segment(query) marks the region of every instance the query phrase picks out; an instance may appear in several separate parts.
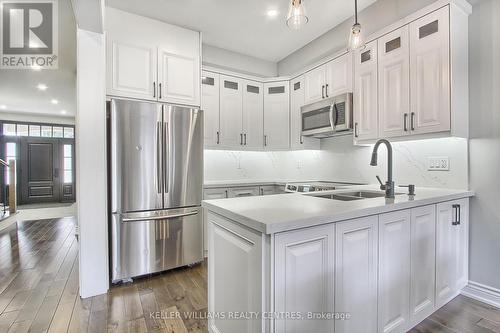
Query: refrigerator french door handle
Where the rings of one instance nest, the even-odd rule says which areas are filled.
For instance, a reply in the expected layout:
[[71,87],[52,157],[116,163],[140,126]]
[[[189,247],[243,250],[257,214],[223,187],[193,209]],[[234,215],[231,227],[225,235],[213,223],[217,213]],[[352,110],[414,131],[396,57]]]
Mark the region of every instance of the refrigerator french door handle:
[[157,147],[156,156],[157,162],[156,160],[157,176],[157,191],[158,193],[162,193],[162,160],[161,156],[162,146],[162,123],[161,121],[157,121],[157,143],[156,141]]
[[169,122],[164,122],[163,135],[163,161],[164,171],[163,176],[164,174],[164,193],[168,193],[169,191],[169,177],[170,167],[169,162],[170,158],[169,153],[170,155],[169,138]]
[[133,218],[124,218],[123,217],[122,222],[133,222],[148,221],[165,220],[189,216],[196,215],[200,212],[197,211],[192,211],[192,212],[176,214],[169,215],[163,216],[153,216],[149,217]]

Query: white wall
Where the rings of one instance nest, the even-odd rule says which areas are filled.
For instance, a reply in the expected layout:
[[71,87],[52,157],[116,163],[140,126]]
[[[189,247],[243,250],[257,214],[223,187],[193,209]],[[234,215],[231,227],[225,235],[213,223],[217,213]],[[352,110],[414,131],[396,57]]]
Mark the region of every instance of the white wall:
[[270,77],[277,76],[278,73],[277,68],[277,63],[260,59],[209,45],[203,44],[202,51],[202,57],[203,65],[206,65],[239,72],[252,75],[264,77]]
[[[279,75],[291,75],[305,67],[339,51],[346,49],[348,40],[348,33],[353,24],[352,18],[343,22],[303,47],[278,62],[278,71]],[[434,2],[436,0],[379,0],[363,10],[359,15],[359,20],[367,36],[404,17]]]
[[470,232],[470,280],[482,284],[500,289],[500,263],[499,259],[500,249],[500,179],[499,175],[500,165],[500,9],[500,0],[483,0],[473,6],[473,12],[470,18],[469,30],[470,114],[470,186],[476,193],[476,197],[471,200],[470,215],[471,219]]
[[[307,180],[321,180],[376,183],[375,175],[379,175],[383,179],[387,179],[385,147],[380,147],[379,154],[379,166],[373,167],[369,166],[372,146],[365,146],[361,147],[352,145],[352,138],[345,137],[322,140],[322,151],[263,152],[205,151],[205,180]],[[412,183],[419,186],[467,189],[467,143],[466,139],[448,138],[428,140],[394,143],[394,177],[397,184],[405,184]],[[448,156],[450,160],[450,171],[427,171],[427,157],[438,157]]]
[[104,35],[84,30],[77,29],[77,104],[76,127],[76,180],[77,188],[78,221],[80,234],[79,241],[79,258],[80,296],[83,298],[106,293],[109,285],[108,268],[107,200],[106,151],[106,125],[105,102],[105,42]]

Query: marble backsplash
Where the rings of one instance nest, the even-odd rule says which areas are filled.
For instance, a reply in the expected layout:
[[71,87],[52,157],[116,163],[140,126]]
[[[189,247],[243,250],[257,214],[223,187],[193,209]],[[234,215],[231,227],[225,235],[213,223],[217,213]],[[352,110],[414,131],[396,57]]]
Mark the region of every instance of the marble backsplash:
[[[354,146],[351,138],[347,136],[321,140],[321,151],[254,152],[205,150],[205,181],[244,180],[323,180],[370,183],[376,183],[376,174],[385,180],[387,176],[386,163],[386,149],[382,145],[379,150],[379,164],[376,168],[369,165],[373,146]],[[441,138],[435,139],[393,143],[394,153],[394,178],[397,184],[414,184],[421,186],[464,189],[468,187],[468,145],[467,140],[458,138]],[[450,157],[450,171],[427,171],[427,157]]]

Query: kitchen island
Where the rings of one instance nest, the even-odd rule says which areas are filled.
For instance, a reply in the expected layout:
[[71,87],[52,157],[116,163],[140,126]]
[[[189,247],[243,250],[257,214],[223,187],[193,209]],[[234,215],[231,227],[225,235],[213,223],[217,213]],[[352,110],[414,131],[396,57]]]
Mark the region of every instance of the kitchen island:
[[353,186],[342,190],[304,194],[288,194],[203,201],[208,225],[208,252],[209,328],[210,332],[228,333],[237,332],[404,332],[417,324],[457,295],[468,282],[468,199],[474,193],[464,190],[418,188],[415,197],[400,193],[393,199],[385,199],[377,188],[372,186]]

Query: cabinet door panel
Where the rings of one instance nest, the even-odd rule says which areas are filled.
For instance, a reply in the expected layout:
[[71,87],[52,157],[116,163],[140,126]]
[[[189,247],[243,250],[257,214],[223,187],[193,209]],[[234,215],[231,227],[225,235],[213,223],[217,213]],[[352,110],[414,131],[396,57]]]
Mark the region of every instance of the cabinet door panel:
[[301,108],[305,103],[305,99],[304,76],[301,76],[294,80],[290,81],[290,144],[292,149],[320,149],[320,140],[308,137],[303,137],[301,133],[302,131],[302,125]]
[[350,320],[335,320],[335,333],[372,332],[377,332],[377,280],[378,236],[378,219],[376,215],[371,217],[348,221],[336,224],[336,254],[335,287],[335,312],[350,313]]
[[264,84],[264,148],[271,149],[285,149],[289,148],[289,130],[290,126],[289,119],[289,84],[287,80],[286,82],[277,82]]
[[378,99],[379,105],[379,135],[386,138],[405,135],[409,133],[409,56],[408,27],[405,26],[395,31],[378,39],[378,55],[379,63],[378,67],[379,95]]
[[203,72],[202,81],[202,107],[204,114],[204,143],[205,147],[217,147],[218,143],[219,121],[219,74],[208,72]]
[[468,280],[468,199],[463,199],[437,204],[437,211],[436,259],[436,306],[439,307],[445,304],[459,293],[462,288],[467,284]]
[[158,80],[160,85],[158,94],[161,101],[172,103],[192,105],[199,106],[200,72],[199,59],[195,57],[176,54],[164,49],[159,48],[158,53],[158,57],[159,61],[158,66],[159,78]]
[[411,23],[410,28],[410,65],[411,99],[412,132],[416,134],[449,131],[451,127],[450,89],[449,30],[449,8],[445,7]]
[[324,91],[324,87],[326,79],[326,66],[321,66],[314,69],[304,74],[304,83],[305,101],[305,105],[325,98]]
[[244,148],[251,149],[263,149],[263,131],[264,103],[263,84],[258,82],[244,80],[242,81],[243,87],[243,122]]
[[377,55],[377,41],[366,44],[366,48],[355,53],[355,68],[354,99],[354,132],[355,140],[363,140],[376,139],[378,136],[378,78]]
[[379,260],[378,319],[379,333],[405,332],[409,324],[410,256],[410,211],[407,210],[379,215]]
[[325,96],[326,98],[335,96],[344,93],[348,92],[352,92],[352,53],[348,53],[335,59],[326,64],[326,73]]
[[220,146],[227,148],[242,148],[242,111],[243,105],[242,96],[242,84],[241,80],[235,77],[220,75]]
[[416,208],[411,210],[411,269],[410,304],[410,317],[412,324],[416,324],[426,318],[433,312],[435,303],[435,248],[436,224],[435,205],[430,205]]
[[129,97],[150,100],[157,100],[157,95],[155,89],[157,84],[156,69],[156,48],[145,45],[134,44],[113,39],[113,35],[109,35],[107,39],[107,95]]
[[[334,225],[330,224],[276,235],[275,242],[275,284],[275,312],[298,312],[305,316],[310,312],[333,312],[334,304]],[[334,320],[290,320],[282,319],[275,321],[275,333],[334,332]]]

